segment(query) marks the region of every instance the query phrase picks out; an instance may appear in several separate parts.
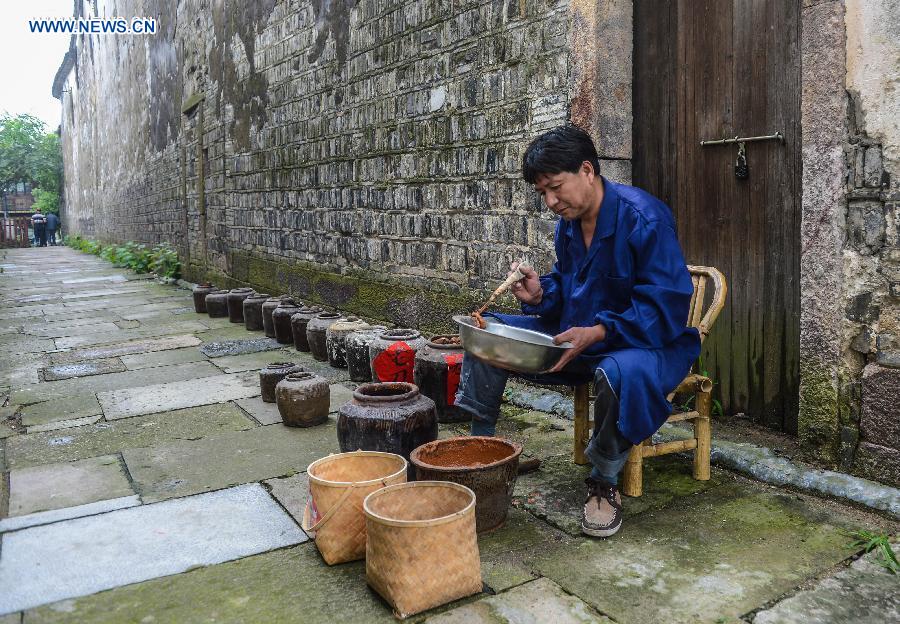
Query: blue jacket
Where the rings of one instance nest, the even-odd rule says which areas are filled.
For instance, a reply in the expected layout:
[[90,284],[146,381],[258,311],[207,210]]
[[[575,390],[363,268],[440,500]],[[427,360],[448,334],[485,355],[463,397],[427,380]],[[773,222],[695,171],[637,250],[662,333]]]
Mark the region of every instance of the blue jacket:
[[648,437],[664,423],[672,408],[665,398],[684,377],[699,354],[700,342],[697,330],[686,326],[693,287],[677,237],[672,213],[664,203],[644,191],[603,179],[604,194],[590,248],[585,249],[579,221],[558,221],[555,237],[556,263],[550,273],[539,278],[544,291],[542,302],[535,306],[523,304],[522,311],[529,316],[495,315],[504,322],[554,335],[574,326],[591,326],[601,323],[606,327],[606,339],[590,347],[580,356],[581,364],[603,369],[620,400],[619,430],[635,444]]

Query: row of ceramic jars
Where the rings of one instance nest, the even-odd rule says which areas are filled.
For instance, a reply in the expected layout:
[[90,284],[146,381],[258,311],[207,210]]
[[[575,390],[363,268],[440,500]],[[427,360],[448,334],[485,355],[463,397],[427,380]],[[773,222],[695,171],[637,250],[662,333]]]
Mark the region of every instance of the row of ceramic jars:
[[[298,351],[310,352],[316,360],[329,362],[331,366],[348,369],[351,380],[358,382],[394,382],[415,383],[423,393],[435,402],[438,420],[442,422],[454,422],[468,419],[467,415],[455,406],[455,395],[459,383],[463,349],[449,336],[435,336],[430,342],[414,329],[387,329],[382,326],[373,326],[353,316],[345,317],[336,312],[329,312],[297,302],[290,296],[271,297],[243,287],[231,291],[217,290],[208,283],[194,287],[194,306],[198,312],[205,311],[211,316],[228,317],[233,322],[244,322],[247,329],[253,331],[263,330],[265,334],[283,344],[293,344]],[[271,383],[271,399],[264,390],[264,400],[274,401],[275,383]]]

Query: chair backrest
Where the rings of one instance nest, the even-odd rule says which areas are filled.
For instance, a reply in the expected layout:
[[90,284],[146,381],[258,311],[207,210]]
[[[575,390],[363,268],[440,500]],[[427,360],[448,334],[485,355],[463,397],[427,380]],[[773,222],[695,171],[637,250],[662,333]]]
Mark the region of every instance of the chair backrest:
[[[727,285],[724,275],[715,268],[711,267],[688,265],[694,288],[694,292],[691,299],[688,320],[688,325],[697,328],[702,342],[708,334],[723,307],[727,293]],[[712,295],[709,305],[705,307],[707,285],[708,281],[712,286]]]

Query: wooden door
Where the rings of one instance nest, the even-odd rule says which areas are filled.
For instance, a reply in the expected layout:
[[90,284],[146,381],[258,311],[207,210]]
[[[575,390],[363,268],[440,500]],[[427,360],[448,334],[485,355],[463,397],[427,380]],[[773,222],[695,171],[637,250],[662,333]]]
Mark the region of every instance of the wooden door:
[[[721,400],[726,414],[742,412],[766,426],[796,433],[799,383],[800,110],[799,0],[634,0],[634,183],[667,202],[675,213],[679,235],[688,263],[715,266],[724,273],[729,283],[728,301],[703,349],[703,364],[717,383],[715,396]],[[768,135],[780,131],[785,142],[769,141],[745,144],[750,177],[742,181],[735,176],[736,145],[700,146],[700,140],[727,137]]]

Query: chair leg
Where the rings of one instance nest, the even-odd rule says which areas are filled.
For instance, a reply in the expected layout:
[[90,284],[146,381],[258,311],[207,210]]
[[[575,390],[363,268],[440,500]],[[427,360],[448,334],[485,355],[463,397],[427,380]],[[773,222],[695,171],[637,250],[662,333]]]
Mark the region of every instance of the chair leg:
[[589,424],[589,384],[582,384],[575,387],[574,400],[574,455],[573,460],[575,464],[582,465],[590,463],[584,452],[590,437]]
[[711,392],[705,392],[699,391],[696,396],[698,416],[693,422],[694,426],[694,436],[697,442],[693,459],[693,475],[696,480],[710,480],[711,428],[710,420],[711,412]]
[[642,468],[643,456],[642,452],[646,441],[634,446],[630,451],[623,473],[621,492],[625,495],[631,497],[638,497],[642,495]]

